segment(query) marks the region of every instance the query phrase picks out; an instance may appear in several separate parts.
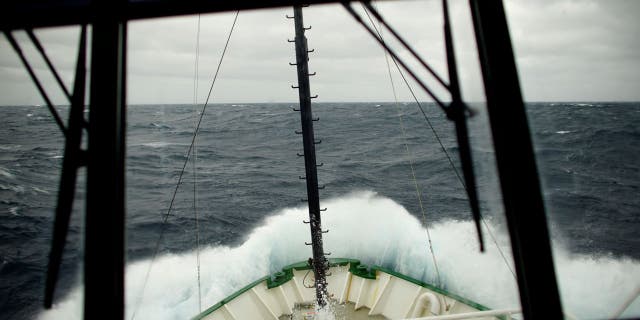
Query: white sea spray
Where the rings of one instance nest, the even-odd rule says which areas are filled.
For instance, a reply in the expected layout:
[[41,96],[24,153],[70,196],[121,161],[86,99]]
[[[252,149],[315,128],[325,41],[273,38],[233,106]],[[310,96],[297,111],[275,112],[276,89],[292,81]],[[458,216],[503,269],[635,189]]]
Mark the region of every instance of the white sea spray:
[[[358,192],[347,196],[322,202],[329,209],[323,216],[323,227],[331,230],[324,238],[324,249],[332,252],[332,256],[358,258],[364,263],[384,265],[404,274],[432,283],[437,281],[427,244],[426,233],[420,222],[403,207],[390,199],[379,196],[372,192]],[[210,306],[260,277],[276,271],[282,266],[307,259],[311,250],[303,243],[308,240],[308,229],[302,222],[307,214],[306,207],[284,209],[267,218],[261,226],[254,229],[239,247],[215,246],[201,249],[201,281],[203,309]],[[469,221],[447,221],[429,227],[442,280],[447,290],[493,308],[519,308],[519,302],[516,282],[493,243],[487,242],[487,253],[479,253],[473,224]],[[566,249],[554,243],[555,262],[565,311],[579,319],[608,318],[636,288],[640,277],[640,262],[635,260],[570,254]],[[150,261],[144,260],[129,264],[126,270],[127,302],[127,320],[136,309],[136,319],[166,319],[189,318],[199,313],[195,252],[159,256],[152,266],[150,276],[139,305],[144,280]],[[80,319],[82,307],[82,287],[78,286],[55,304],[52,310],[40,314],[38,319]],[[498,231],[497,240],[508,256],[510,250],[506,236]],[[640,304],[636,301],[623,316],[640,316]]]

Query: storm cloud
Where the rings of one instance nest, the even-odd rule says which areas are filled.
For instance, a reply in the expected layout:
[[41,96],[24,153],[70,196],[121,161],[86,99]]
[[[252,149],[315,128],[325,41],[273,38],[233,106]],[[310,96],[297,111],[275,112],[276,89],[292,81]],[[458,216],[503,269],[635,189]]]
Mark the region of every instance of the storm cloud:
[[[552,0],[539,1],[507,0],[505,4],[524,97],[529,101],[619,101],[640,100],[640,41],[637,35],[640,30],[640,2],[631,0],[626,1]],[[310,56],[310,69],[318,74],[312,78],[312,93],[320,95],[318,101],[393,101],[383,49],[338,5],[319,5],[305,9],[305,24],[313,27],[307,33],[310,48],[316,49]],[[241,12],[210,102],[280,102],[297,100],[296,91],[289,86],[297,81],[295,68],[288,65],[295,60],[293,45],[285,40],[293,38],[293,22],[284,16],[293,12],[290,8]],[[198,15],[130,22],[128,32],[128,102],[132,104],[149,103],[193,103]],[[442,32],[441,1],[378,2],[379,10],[391,23],[443,77],[447,78]],[[476,47],[467,1],[453,1],[452,18],[464,98],[471,101],[483,100],[482,84],[477,59]],[[204,102],[233,18],[233,13],[201,15],[197,102]],[[44,104],[42,99],[6,38],[0,38],[0,105]],[[60,72],[68,87],[72,86],[79,31],[77,27],[36,30],[49,55]],[[16,30],[15,35],[56,103],[67,104],[60,91],[23,32]],[[449,97],[427,73],[419,72],[444,101]],[[396,83],[400,100],[412,100],[407,90]],[[410,59],[397,43],[390,41],[402,56]],[[426,94],[419,94],[421,100],[430,101]],[[394,79],[399,80],[398,73],[394,71]]]

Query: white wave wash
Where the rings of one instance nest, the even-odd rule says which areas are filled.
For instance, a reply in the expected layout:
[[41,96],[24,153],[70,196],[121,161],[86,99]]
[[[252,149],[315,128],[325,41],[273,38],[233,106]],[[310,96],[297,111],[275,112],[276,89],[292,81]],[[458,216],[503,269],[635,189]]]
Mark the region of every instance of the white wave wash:
[[[358,192],[343,198],[324,201],[323,205],[330,209],[323,214],[323,226],[331,230],[325,237],[324,250],[332,252],[332,257],[348,257],[357,258],[368,264],[381,264],[413,277],[432,283],[436,281],[428,249],[425,230],[417,219],[408,213],[406,209],[393,201],[370,192]],[[310,248],[303,243],[310,240],[308,226],[301,222],[307,217],[307,208],[287,208],[266,219],[263,225],[254,229],[243,244],[237,247],[220,246],[203,248],[201,252],[201,281],[203,296],[203,308],[210,306],[251,282],[290,263],[308,259]],[[494,308],[518,307],[519,303],[515,281],[493,244],[488,242],[486,254],[479,254],[473,224],[468,221],[451,221],[430,226],[436,257],[447,290]],[[565,310],[581,319],[603,318],[610,316],[636,287],[640,278],[640,263],[629,259],[595,258],[584,256],[572,256],[565,250],[559,249],[554,253]],[[166,319],[189,318],[198,313],[195,253],[159,256],[153,266],[142,303],[136,312],[136,319]],[[50,311],[40,314],[40,319],[80,319],[82,307],[81,287],[77,287]],[[127,319],[130,319],[137,302],[149,261],[145,260],[127,265]],[[640,303],[634,303],[624,316],[640,315]],[[508,253],[505,236],[497,235],[502,247]]]

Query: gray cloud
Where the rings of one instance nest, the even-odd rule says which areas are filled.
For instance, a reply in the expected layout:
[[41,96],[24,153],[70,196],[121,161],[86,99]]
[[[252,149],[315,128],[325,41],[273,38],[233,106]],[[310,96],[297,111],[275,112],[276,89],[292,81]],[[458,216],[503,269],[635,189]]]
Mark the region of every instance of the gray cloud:
[[511,30],[520,71],[520,76],[525,97],[529,100],[640,100],[640,77],[637,73],[640,69],[640,42],[637,37],[640,27],[637,16],[640,11],[640,1],[545,1],[529,2],[520,0],[506,2]]
[[[545,0],[541,1],[510,0],[505,2],[524,95],[527,100],[640,100],[640,42],[638,38],[640,1]],[[310,46],[317,50],[311,55],[310,66],[319,76],[312,78],[312,88],[322,101],[389,101],[393,99],[388,79],[383,51],[339,5],[313,6],[305,10],[305,23],[314,27],[307,34]],[[293,22],[284,18],[292,9],[283,8],[273,10],[241,12],[213,97],[213,102],[245,102],[296,101],[296,92],[288,86],[296,82],[296,71],[287,63],[294,60],[294,47],[285,40],[293,37]],[[175,18],[137,21],[129,23],[128,99],[130,103],[192,103],[197,16]],[[379,4],[380,11],[446,79],[440,1],[384,2]],[[483,96],[474,36],[466,1],[454,1],[452,9],[457,55],[459,61],[464,95],[467,100],[482,100]],[[199,86],[198,102],[203,102],[233,18],[232,13],[205,15],[201,16]],[[43,104],[41,99],[5,38],[0,40],[0,105],[23,104]],[[70,88],[77,51],[78,27],[37,30],[49,54]],[[14,32],[57,103],[66,103],[52,79],[22,33]],[[411,100],[407,90],[398,84],[400,100]],[[434,88],[439,87],[425,72],[419,73]],[[404,58],[408,54],[396,43],[391,42]],[[436,90],[442,99],[448,99],[444,91]],[[420,99],[429,100],[425,94],[420,93]]]

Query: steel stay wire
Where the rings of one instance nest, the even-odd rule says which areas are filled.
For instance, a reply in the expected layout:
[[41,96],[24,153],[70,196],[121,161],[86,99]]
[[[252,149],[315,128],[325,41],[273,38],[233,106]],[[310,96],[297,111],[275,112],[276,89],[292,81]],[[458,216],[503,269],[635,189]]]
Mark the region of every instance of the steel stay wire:
[[[389,62],[389,56],[386,50],[384,52],[389,79],[393,94],[396,108],[397,108],[401,131],[403,136],[403,142],[410,166],[413,183],[415,188],[419,206],[422,214],[422,219],[425,227],[429,248],[432,258],[438,283],[438,286],[442,286],[442,279],[439,270],[435,253],[433,247],[430,231],[427,223],[426,214],[422,199],[422,193],[418,184],[414,165],[413,156],[408,145],[406,130],[405,128],[401,109],[398,102],[397,93],[393,79]],[[373,27],[381,40],[381,41],[385,42],[381,33],[376,27],[375,24],[367,12],[366,7],[363,7]]]
[[186,158],[183,165],[171,199],[169,207],[163,218],[160,233],[155,245],[153,254],[143,282],[142,290],[135,307],[131,319],[134,319],[137,311],[142,301],[151,270],[151,268],[157,257],[161,241],[163,238],[166,226],[166,223],[173,207],[179,186],[181,185],[182,179],[194,145],[199,129],[209,101],[223,61],[240,12],[236,11],[234,19],[228,35],[226,41],[223,51],[220,58],[206,99],[201,112],[190,144],[185,156]]
[[[193,174],[193,207],[195,222],[196,244],[197,282],[198,288],[198,304],[199,312],[202,312],[202,301],[200,257],[200,245],[199,220],[197,208],[197,147],[195,139],[194,141],[192,162]],[[197,105],[198,84],[199,68],[199,57],[200,37],[201,15],[198,13],[196,42],[194,68],[194,96],[193,100],[194,108],[194,119],[198,118]],[[197,132],[198,128],[197,122],[194,130]]]
[[[437,141],[440,146],[457,178],[464,190],[468,193],[467,187],[452,159],[445,147],[440,137],[416,96],[414,91],[396,60],[392,56],[392,60],[405,85],[412,96]],[[485,219],[481,216],[481,220],[488,232],[506,266],[515,279],[516,275],[503,250],[499,244],[492,230],[489,226]],[[364,11],[380,39],[382,39],[381,31],[376,28],[375,24],[369,14],[365,5]],[[395,88],[394,90],[394,96],[395,94]]]
[[380,45],[384,47],[387,52],[391,55],[393,59],[397,60],[400,64],[411,76],[419,85],[438,105],[443,111],[447,112],[447,107],[433,92],[406,64],[385,42],[378,38],[375,32],[365,23],[360,15],[351,7],[350,3],[341,2],[344,7],[352,16],[358,23],[360,23],[371,36],[376,39]]
[[392,34],[414,57],[441,85],[449,91],[451,91],[451,84],[445,83],[443,79],[426,63],[414,49],[391,27],[375,8],[371,5],[370,1],[364,1],[360,3],[362,3],[374,16],[378,21],[380,23],[385,26],[385,28],[391,32]]

